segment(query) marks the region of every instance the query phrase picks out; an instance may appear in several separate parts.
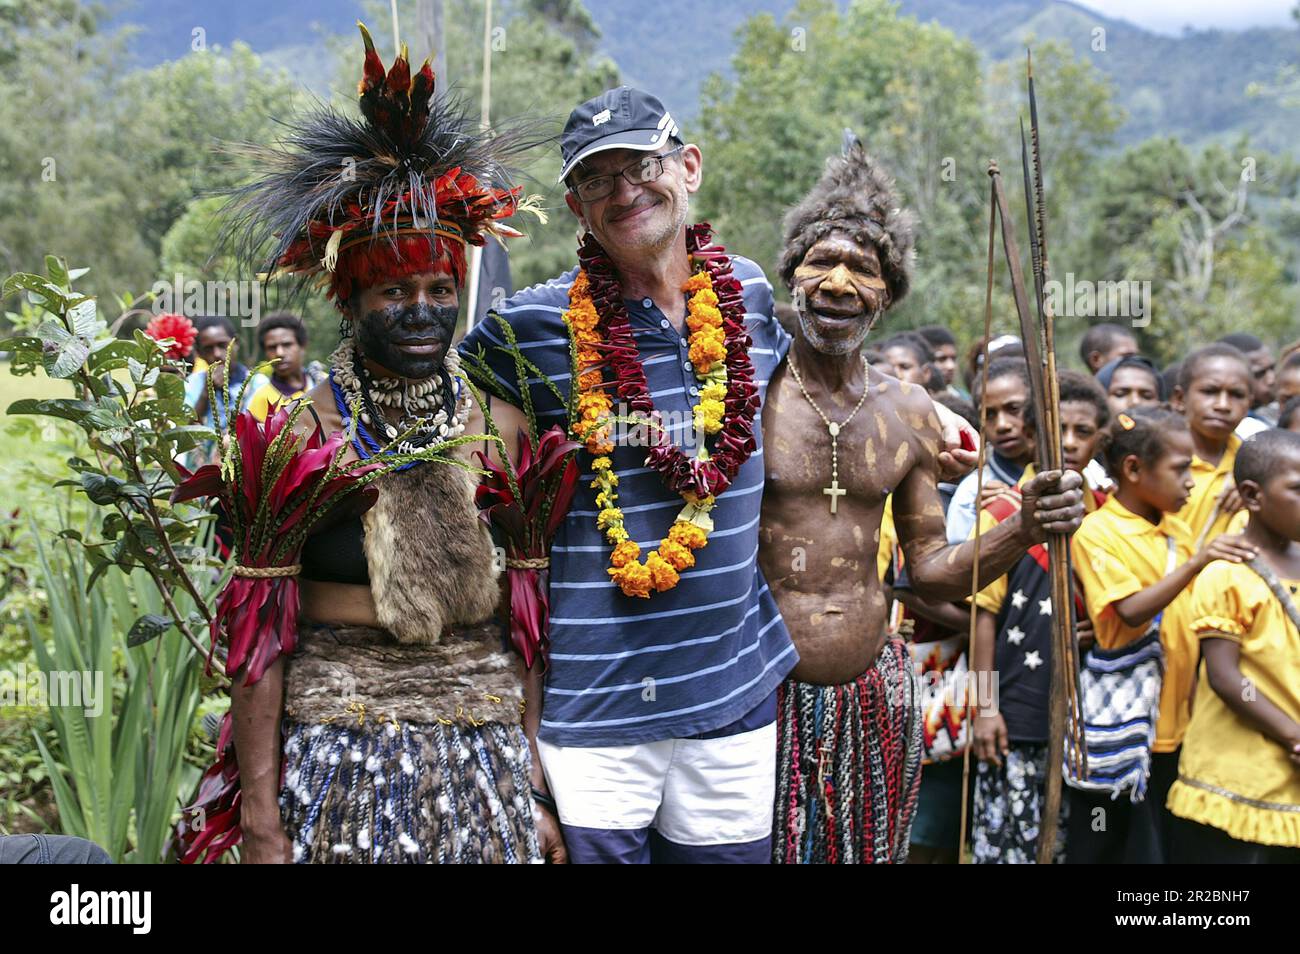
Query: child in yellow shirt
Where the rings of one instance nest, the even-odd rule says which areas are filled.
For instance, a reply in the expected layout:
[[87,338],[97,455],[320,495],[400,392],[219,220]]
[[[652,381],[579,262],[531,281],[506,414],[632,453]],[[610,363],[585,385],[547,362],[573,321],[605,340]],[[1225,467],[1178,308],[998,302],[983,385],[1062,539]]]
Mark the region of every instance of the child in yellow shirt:
[[1145,799],[1135,802],[1103,792],[1069,789],[1069,863],[1162,863],[1166,858],[1165,796],[1176,775],[1178,752],[1188,718],[1198,648],[1189,630],[1186,589],[1199,572],[1213,559],[1236,561],[1253,557],[1255,551],[1236,537],[1220,536],[1195,553],[1190,529],[1174,515],[1186,504],[1194,485],[1190,472],[1194,440],[1182,415],[1162,409],[1136,408],[1118,416],[1109,431],[1103,454],[1117,491],[1101,508],[1086,517],[1071,543],[1075,567],[1099,648],[1112,651],[1137,642],[1157,625],[1164,664]]
[[1275,583],[1294,608],[1300,580],[1300,434],[1275,429],[1259,433],[1244,443],[1234,465],[1234,478],[1250,518],[1243,537],[1260,553],[1254,565],[1215,561],[1195,581],[1191,623],[1204,655],[1195,708],[1181,753],[1178,778],[1168,796],[1169,811],[1180,818],[1172,844],[1172,860],[1179,863],[1300,863],[1300,632],[1271,583]]
[[1248,360],[1239,350],[1227,344],[1214,344],[1192,352],[1183,363],[1171,403],[1186,416],[1193,443],[1191,473],[1194,484],[1191,494],[1177,516],[1188,525],[1197,544],[1220,534],[1240,530],[1244,525],[1244,513],[1235,524],[1232,519],[1241,512],[1241,501],[1231,477],[1236,454],[1242,442],[1233,432],[1250,411],[1254,380]]

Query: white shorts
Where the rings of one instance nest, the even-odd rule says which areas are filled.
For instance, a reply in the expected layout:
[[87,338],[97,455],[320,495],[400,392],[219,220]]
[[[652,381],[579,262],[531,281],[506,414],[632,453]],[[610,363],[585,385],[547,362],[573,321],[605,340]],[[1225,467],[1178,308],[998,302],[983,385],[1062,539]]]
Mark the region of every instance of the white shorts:
[[772,833],[776,761],[776,725],[771,723],[754,730],[718,738],[666,740],[634,745],[601,747],[556,746],[539,739],[537,744],[544,771],[567,835],[569,829],[640,831],[653,830],[677,846],[739,845],[769,838]]

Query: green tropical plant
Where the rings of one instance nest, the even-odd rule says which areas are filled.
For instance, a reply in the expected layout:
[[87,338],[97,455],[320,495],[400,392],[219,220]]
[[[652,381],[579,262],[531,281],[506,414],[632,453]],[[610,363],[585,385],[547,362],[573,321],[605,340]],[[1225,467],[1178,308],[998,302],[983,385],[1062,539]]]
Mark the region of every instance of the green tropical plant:
[[73,422],[84,434],[84,447],[67,460],[69,476],[53,485],[72,488],[86,508],[79,521],[62,508],[53,550],[47,546],[34,520],[35,584],[45,591],[44,612],[24,611],[27,634],[45,680],[96,679],[103,690],[93,709],[51,697],[49,711],[55,745],[33,732],[58,807],[62,831],[95,840],[116,860],[160,861],[179,808],[179,792],[191,788],[198,769],[184,758],[202,693],[204,646],[199,637],[209,622],[211,597],[223,574],[213,546],[211,516],[202,508],[169,500],[183,475],[177,456],[217,436],[197,423],[184,400],[183,368],[166,357],[167,341],[157,342],[140,332],[118,339],[98,313],[93,299],[72,290],[79,273],[47,255],[45,275],[20,273],[5,281],[0,297],[24,293],[29,333],[0,342],[16,375],[41,373],[69,383],[70,397],[24,398],[11,404],[7,413]]
[[12,351],[11,372],[34,375],[41,368],[49,377],[70,381],[74,397],[18,400],[8,407],[9,415],[37,415],[71,421],[85,431],[90,457],[72,456],[66,463],[74,476],[54,483],[79,489],[100,516],[97,532],[66,526],[59,536],[78,543],[92,566],[86,584],[88,590],[110,567],[147,572],[157,589],[167,615],[154,620],[140,619],[130,628],[175,626],[193,647],[201,650],[196,631],[211,620],[195,580],[212,562],[205,548],[196,544],[198,533],[210,518],[202,508],[169,502],[172,491],[183,476],[176,461],[179,455],[217,437],[212,430],[194,422],[194,411],[184,403],[183,367],[166,356],[167,339],[160,343],[137,330],[130,339],[118,339],[98,314],[94,299],[72,290],[73,275],[60,259],[47,255],[45,276],[19,272],[5,281],[0,298],[22,291],[45,315],[32,334],[0,340],[0,349]]
[[[108,575],[97,585],[89,586],[87,569],[70,539],[61,540],[49,551],[34,526],[40,579],[48,598],[50,639],[46,642],[36,620],[28,613],[27,623],[33,649],[47,686],[80,684],[79,698],[48,698],[48,707],[58,744],[58,758],[38,732],[32,734],[53,787],[63,832],[86,838],[103,847],[115,861],[160,862],[180,804],[180,795],[191,787],[197,770],[187,764],[184,755],[201,697],[202,655],[195,647],[179,637],[156,638],[167,627],[160,594],[145,571]],[[178,597],[187,608],[189,596]]]

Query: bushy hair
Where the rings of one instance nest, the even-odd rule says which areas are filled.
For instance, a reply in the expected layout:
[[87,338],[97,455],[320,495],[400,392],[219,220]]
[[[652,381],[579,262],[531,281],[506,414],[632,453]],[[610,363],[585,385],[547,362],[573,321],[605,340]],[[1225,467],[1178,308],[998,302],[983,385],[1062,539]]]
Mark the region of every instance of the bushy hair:
[[1236,348],[1245,354],[1264,349],[1264,343],[1255,335],[1243,332],[1227,334],[1219,339],[1218,343],[1230,345]]
[[923,337],[933,349],[946,345],[956,346],[956,339],[948,328],[938,325],[931,325],[917,329],[917,333]]
[[233,340],[237,335],[236,327],[228,317],[220,315],[201,316],[194,319],[194,324],[196,335],[213,328],[223,328]]
[[1079,349],[1080,357],[1085,366],[1088,366],[1088,357],[1093,351],[1106,352],[1121,338],[1134,338],[1132,331],[1117,324],[1111,323],[1100,323],[1089,327],[1081,339]]
[[1248,359],[1240,349],[1230,344],[1216,343],[1195,350],[1183,360],[1178,375],[1178,387],[1186,396],[1202,366],[1207,362],[1216,358],[1228,358],[1240,362],[1244,370],[1247,380],[1253,386],[1254,377]]
[[903,208],[892,177],[869,155],[861,144],[853,139],[842,154],[828,159],[822,176],[810,192],[785,216],[783,224],[784,247],[779,260],[779,272],[788,289],[792,288],[794,272],[815,244],[835,232],[845,232],[858,245],[875,247],[890,294],[891,304],[898,304],[907,294],[913,262],[915,218],[912,212]]
[[258,323],[257,335],[259,344],[263,343],[265,334],[271,330],[286,329],[292,331],[299,346],[306,346],[308,337],[307,330],[301,318],[290,313],[278,313],[269,316]]
[[886,340],[880,347],[881,353],[893,348],[902,348],[910,351],[920,366],[934,362],[934,353],[928,341],[921,335],[914,331],[905,331],[897,334]]
[[[1096,411],[1098,428],[1105,428],[1109,422],[1110,411],[1106,396],[1101,387],[1093,377],[1076,371],[1065,370],[1058,373],[1060,403],[1073,402],[1092,404]],[[1036,427],[1035,411],[1031,402],[1025,409],[1024,418],[1026,425]]]
[[[989,364],[987,376],[989,382],[1004,377],[1017,377],[1024,385],[1027,391],[1031,386],[1028,365],[1024,357],[1016,356],[994,357]],[[980,371],[973,382],[972,393],[976,406],[981,402],[984,375]]]

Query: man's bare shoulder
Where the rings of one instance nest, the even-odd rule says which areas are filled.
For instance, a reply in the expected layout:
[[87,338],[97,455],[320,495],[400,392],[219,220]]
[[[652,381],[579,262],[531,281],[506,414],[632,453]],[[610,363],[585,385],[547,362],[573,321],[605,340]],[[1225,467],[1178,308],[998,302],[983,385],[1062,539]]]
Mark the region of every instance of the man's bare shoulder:
[[933,412],[933,402],[924,387],[901,381],[872,367],[868,371],[868,386],[877,395],[873,400],[878,404],[884,402],[892,405],[902,414],[918,414],[927,415]]

